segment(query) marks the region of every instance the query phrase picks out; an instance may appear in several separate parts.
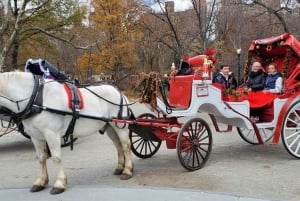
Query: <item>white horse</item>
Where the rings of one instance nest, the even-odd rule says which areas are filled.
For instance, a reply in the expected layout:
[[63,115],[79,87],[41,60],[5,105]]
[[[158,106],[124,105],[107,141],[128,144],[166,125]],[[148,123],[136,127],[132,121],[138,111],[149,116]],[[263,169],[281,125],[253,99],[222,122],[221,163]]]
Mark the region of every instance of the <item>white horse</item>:
[[[41,112],[23,120],[24,130],[31,138],[36,151],[39,163],[39,174],[32,187],[30,192],[35,192],[43,190],[47,185],[49,180],[46,163],[47,158],[49,158],[49,149],[56,168],[56,181],[50,193],[55,194],[62,193],[65,189],[67,185],[67,178],[63,170],[62,164],[61,143],[61,138],[65,133],[73,115],[63,115],[54,113],[50,111],[42,110]],[[100,85],[87,87],[99,96],[105,98],[105,100],[100,98],[93,94],[85,88],[80,89],[84,101],[84,105],[79,114],[105,118],[110,119],[118,116],[121,110],[123,117],[128,116],[128,108],[124,106],[119,106],[121,98],[123,100],[123,104],[127,104],[127,99],[114,87],[110,85]],[[16,114],[22,112],[29,103],[34,87],[34,78],[31,73],[21,72],[0,73],[0,107],[5,107]],[[117,167],[113,173],[117,175],[121,175],[121,179],[128,179],[132,177],[133,167],[133,163],[131,157],[131,146],[127,128],[123,129],[108,121],[106,132],[112,141],[116,148],[118,153],[118,158]],[[68,106],[67,100],[68,98],[63,85],[55,81],[44,83],[43,96],[43,108],[52,108],[63,111],[71,112]],[[73,134],[75,138],[97,133],[107,122],[95,119],[84,118],[80,117],[76,122]]]

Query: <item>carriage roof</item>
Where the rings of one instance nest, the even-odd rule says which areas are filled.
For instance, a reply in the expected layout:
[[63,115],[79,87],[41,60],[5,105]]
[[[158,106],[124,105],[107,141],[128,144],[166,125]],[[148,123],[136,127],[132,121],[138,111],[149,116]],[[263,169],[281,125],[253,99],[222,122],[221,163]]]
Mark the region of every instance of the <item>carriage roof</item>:
[[300,79],[299,70],[300,72],[300,42],[292,35],[288,33],[283,34],[278,36],[261,39],[257,39],[252,41],[248,50],[249,54],[245,72],[249,71],[250,62],[252,58],[256,61],[261,62],[264,67],[272,63],[276,63],[279,72],[281,72],[284,78],[287,78],[287,85],[294,85],[294,83]]
[[[283,34],[275,37],[271,37],[262,39],[259,39],[253,40],[249,48],[249,51],[254,51],[252,52],[256,53],[260,52],[261,56],[261,57],[265,57],[279,55],[284,55],[286,52],[286,47],[290,47],[299,58],[300,56],[300,42],[292,35],[288,33]],[[266,48],[261,48],[260,51],[256,51],[261,47],[265,47]]]
[[[283,34],[275,37],[271,37],[262,39],[257,39],[252,41],[249,48],[249,52],[254,59],[257,60],[261,62],[263,66],[265,66],[273,62],[277,63],[281,60],[285,60],[287,56],[290,56],[289,60],[290,58],[289,72],[291,72],[294,68],[296,64],[300,63],[300,42],[292,35],[288,33]],[[279,70],[283,70],[280,67]],[[281,62],[280,64],[279,62],[279,68],[280,66]]]

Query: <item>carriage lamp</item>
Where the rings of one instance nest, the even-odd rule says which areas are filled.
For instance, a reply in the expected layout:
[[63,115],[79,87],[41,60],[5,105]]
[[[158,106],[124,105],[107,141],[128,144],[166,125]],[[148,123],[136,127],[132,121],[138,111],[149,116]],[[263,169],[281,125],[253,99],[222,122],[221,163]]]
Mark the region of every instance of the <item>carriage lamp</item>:
[[236,49],[236,50],[238,61],[238,78],[237,83],[239,87],[240,84],[240,71],[241,65],[240,67],[240,62],[241,48],[240,48]]

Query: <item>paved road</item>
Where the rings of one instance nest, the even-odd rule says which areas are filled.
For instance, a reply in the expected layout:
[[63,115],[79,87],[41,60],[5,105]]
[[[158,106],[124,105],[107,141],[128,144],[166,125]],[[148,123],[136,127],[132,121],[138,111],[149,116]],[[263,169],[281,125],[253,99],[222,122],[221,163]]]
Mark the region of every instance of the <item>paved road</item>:
[[[65,194],[54,196],[49,195],[50,187],[42,192],[33,194],[28,191],[36,177],[38,165],[31,142],[19,134],[13,133],[0,138],[0,200],[140,200],[141,195],[145,201],[150,200],[231,200],[249,201],[256,200],[299,200],[300,188],[300,182],[298,175],[300,168],[300,161],[290,156],[281,144],[275,145],[253,146],[242,141],[235,131],[231,133],[213,133],[213,149],[209,161],[203,169],[188,173],[180,164],[177,158],[176,150],[165,149],[164,143],[156,155],[149,159],[143,160],[134,156],[135,170],[133,178],[127,181],[122,181],[112,174],[116,161],[116,152],[112,144],[106,136],[94,135],[80,139],[76,142],[73,152],[68,148],[63,149],[64,160],[63,162],[68,179],[69,186]],[[55,175],[53,163],[48,161],[50,181],[50,185],[53,185]],[[139,105],[135,110],[138,114],[148,111]]]

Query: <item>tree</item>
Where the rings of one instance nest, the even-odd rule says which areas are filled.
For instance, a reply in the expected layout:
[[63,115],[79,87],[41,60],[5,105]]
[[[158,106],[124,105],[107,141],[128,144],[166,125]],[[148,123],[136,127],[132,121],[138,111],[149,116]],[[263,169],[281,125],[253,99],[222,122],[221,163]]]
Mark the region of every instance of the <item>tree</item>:
[[198,30],[196,37],[198,38],[198,46],[197,51],[202,53],[208,48],[210,40],[214,40],[214,38],[216,34],[216,29],[215,25],[216,21],[216,18],[218,15],[220,5],[217,0],[206,1],[196,0],[190,0],[193,6],[193,10],[194,10],[198,27],[197,26]]
[[[11,70],[11,68],[18,68],[17,64],[19,49],[21,45],[29,41],[32,44],[34,40],[36,45],[39,41],[44,44],[48,41],[50,42],[49,38],[71,43],[75,36],[73,35],[67,37],[64,33],[68,32],[68,30],[77,24],[81,23],[82,18],[84,13],[82,9],[78,7],[77,0],[72,0],[68,1],[62,0],[53,1],[49,0],[25,0],[21,1],[17,0],[3,0],[0,10],[2,16],[0,21],[1,25],[0,30],[0,71],[5,70]],[[11,51],[12,53],[11,57],[12,59],[12,67],[8,67],[4,69],[5,65],[9,62],[7,60]],[[41,36],[46,36],[46,39]]]
[[[79,61],[81,71],[88,72],[84,68],[93,66],[91,70],[95,72],[104,72],[113,75],[114,79],[117,84],[122,80],[126,78],[130,75],[129,70],[139,63],[139,59],[137,55],[137,46],[142,35],[139,24],[139,20],[143,14],[142,6],[135,0],[112,0],[108,1],[104,0],[93,0],[92,3],[94,10],[90,17],[90,25],[91,32],[97,33],[102,37],[97,44],[97,49],[94,48],[90,54],[86,54],[80,59],[85,61]],[[85,66],[87,61],[89,62],[87,66]]]
[[[144,53],[145,52],[151,60],[151,65],[153,61],[156,66],[162,66],[158,71],[164,71],[171,66],[172,61],[178,64],[183,55],[193,56],[201,54],[210,47],[214,38],[216,29],[215,24],[216,18],[219,8],[218,1],[214,0],[212,1],[190,0],[191,8],[183,11],[176,11],[174,8],[174,2],[165,2],[161,0],[154,0],[158,9],[149,13],[143,22],[145,29],[147,30],[145,39],[152,42],[152,46],[160,48],[152,49],[148,49],[149,43],[145,47]],[[160,51],[155,58],[155,53],[160,50]]]

